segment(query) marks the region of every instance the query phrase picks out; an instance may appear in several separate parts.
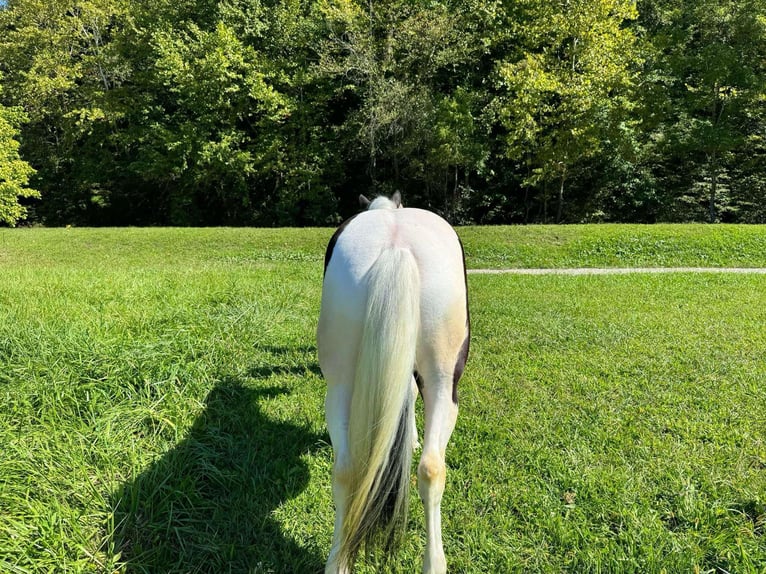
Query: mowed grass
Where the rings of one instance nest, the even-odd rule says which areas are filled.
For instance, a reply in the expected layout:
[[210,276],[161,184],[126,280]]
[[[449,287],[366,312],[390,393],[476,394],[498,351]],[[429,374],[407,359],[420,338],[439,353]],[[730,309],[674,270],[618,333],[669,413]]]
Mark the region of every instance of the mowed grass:
[[[323,250],[333,230],[38,229],[0,231],[0,572],[320,572],[330,543],[333,517],[330,487],[332,453],[323,420],[324,384],[317,366],[314,336],[321,286]],[[445,548],[451,572],[766,572],[766,287],[762,276],[677,274],[580,277],[469,276],[473,337],[468,367],[460,386],[460,418],[448,452],[448,484],[443,506]],[[719,265],[762,266],[764,227],[659,227],[586,226],[461,229],[469,266],[651,265],[650,252],[661,253],[656,265],[699,265],[703,259]],[[418,572],[424,544],[423,514],[413,488],[409,538],[385,571]],[[359,564],[358,573],[382,571],[374,555]],[[639,236],[632,257],[622,248]]]
[[707,267],[766,267],[766,226],[690,224],[627,225],[608,224],[602,225],[468,227],[459,231],[469,257],[468,267],[481,268],[529,267],[535,268],[590,267]]
[[[618,225],[603,225],[463,227],[458,230],[464,244],[468,268],[498,268],[529,267],[533,268],[669,266],[678,267],[766,267],[766,226],[746,225]],[[66,229],[0,230],[0,266],[25,266],[86,268],[97,265],[156,269],[184,265],[195,267],[226,264],[234,268],[271,262],[321,262],[331,229],[268,229],[216,228],[194,229],[132,228],[89,230],[73,228]]]

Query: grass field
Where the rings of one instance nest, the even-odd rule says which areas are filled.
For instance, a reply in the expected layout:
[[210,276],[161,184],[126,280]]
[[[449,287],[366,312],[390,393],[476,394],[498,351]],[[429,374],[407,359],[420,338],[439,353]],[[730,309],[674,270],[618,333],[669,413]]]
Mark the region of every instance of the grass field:
[[[308,573],[321,570],[330,541],[333,515],[330,492],[331,451],[323,422],[323,388],[314,342],[324,246],[333,230],[155,229],[0,229],[0,572],[199,572]],[[461,413],[448,453],[448,484],[443,507],[445,549],[451,572],[697,572],[766,573],[766,287],[762,276],[674,274],[570,277],[469,276],[473,331],[471,355],[460,387]],[[766,266],[766,228],[735,226],[553,226],[461,229],[469,268],[664,265]],[[409,538],[393,562],[393,572],[419,572],[424,541],[423,514],[414,489]],[[356,569],[366,574],[381,570],[373,555]]]

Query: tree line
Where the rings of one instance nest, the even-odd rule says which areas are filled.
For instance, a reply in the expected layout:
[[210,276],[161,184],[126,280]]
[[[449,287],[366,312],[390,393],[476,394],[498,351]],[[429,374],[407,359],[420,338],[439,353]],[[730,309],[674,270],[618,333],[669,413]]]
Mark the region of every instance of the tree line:
[[757,0],[157,0],[8,0],[0,5],[0,222],[93,225],[332,225],[355,210],[356,195],[402,191],[406,204],[431,208],[456,223],[630,221],[699,221],[766,222],[766,2]]

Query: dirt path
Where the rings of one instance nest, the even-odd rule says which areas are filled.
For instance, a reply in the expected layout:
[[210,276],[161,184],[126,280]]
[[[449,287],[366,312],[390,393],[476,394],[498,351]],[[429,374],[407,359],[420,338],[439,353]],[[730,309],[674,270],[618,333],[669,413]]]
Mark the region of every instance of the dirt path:
[[520,268],[498,269],[469,269],[468,274],[506,274],[529,275],[613,275],[641,273],[646,274],[677,273],[723,273],[746,274],[766,274],[766,268],[707,267],[637,267],[633,268]]

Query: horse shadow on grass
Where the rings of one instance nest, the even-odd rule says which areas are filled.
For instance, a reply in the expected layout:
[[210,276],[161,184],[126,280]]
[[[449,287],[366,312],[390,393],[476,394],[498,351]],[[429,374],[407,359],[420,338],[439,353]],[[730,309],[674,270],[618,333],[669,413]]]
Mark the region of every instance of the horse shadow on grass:
[[290,347],[270,345],[260,345],[257,350],[270,354],[277,360],[281,361],[282,364],[270,364],[251,367],[247,374],[253,378],[262,379],[277,375],[295,375],[300,376],[309,372],[317,375],[321,375],[321,369],[317,363],[305,364],[302,362],[295,362],[295,355],[308,354],[316,356],[317,351],[316,347],[310,346],[294,347]]
[[214,572],[219,573],[316,573],[324,568],[318,549],[302,547],[285,535],[271,512],[304,490],[310,481],[309,470],[301,455],[316,448],[324,438],[307,428],[267,417],[260,406],[262,402],[290,392],[283,387],[251,388],[229,377],[220,382],[207,396],[204,409],[186,438],[132,481],[122,486],[114,497],[116,533],[115,545],[125,572],[162,573]]

